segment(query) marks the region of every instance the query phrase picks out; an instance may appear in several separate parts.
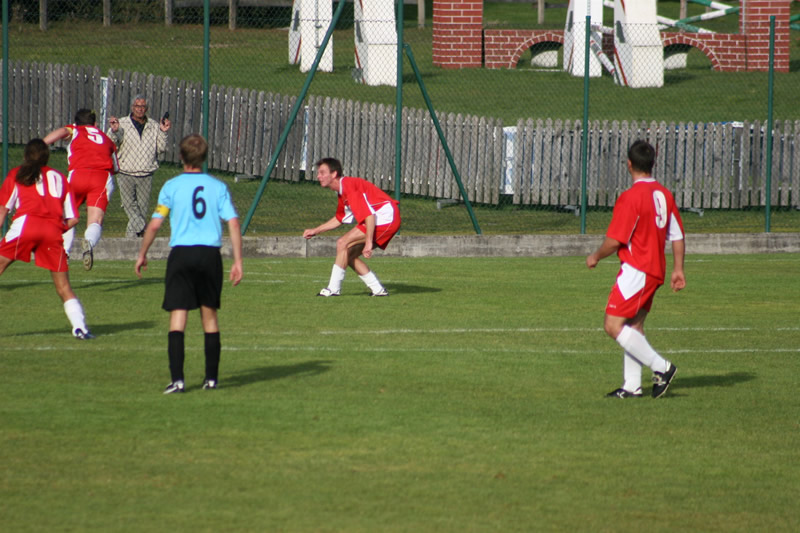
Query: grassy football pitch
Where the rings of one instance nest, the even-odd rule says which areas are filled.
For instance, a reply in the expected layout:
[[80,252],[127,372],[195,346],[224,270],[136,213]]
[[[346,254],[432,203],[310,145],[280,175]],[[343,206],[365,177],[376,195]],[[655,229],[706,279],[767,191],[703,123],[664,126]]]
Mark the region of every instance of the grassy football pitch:
[[71,276],[97,340],[74,341],[47,271],[17,262],[0,278],[0,451],[0,514],[3,531],[454,531],[798,531],[800,491],[800,402],[797,387],[800,370],[800,256],[786,255],[688,256],[686,290],[676,295],[662,287],[646,326],[651,344],[679,367],[678,375],[666,397],[619,400],[603,398],[621,382],[621,350],[601,330],[604,303],[619,264],[611,257],[589,272],[580,257],[553,258],[413,259],[375,257],[370,263],[390,291],[390,298],[370,298],[360,281],[349,272],[341,298],[324,299],[313,296],[328,281],[331,259],[246,259],[243,284],[224,288],[221,321],[223,348],[219,391],[203,391],[202,332],[196,311],[187,329],[187,394],[162,396],[169,378],[166,353],[167,314],[160,309],[165,262],[153,261],[142,282],[133,275],[133,262],[97,262],[88,274],[75,265]]

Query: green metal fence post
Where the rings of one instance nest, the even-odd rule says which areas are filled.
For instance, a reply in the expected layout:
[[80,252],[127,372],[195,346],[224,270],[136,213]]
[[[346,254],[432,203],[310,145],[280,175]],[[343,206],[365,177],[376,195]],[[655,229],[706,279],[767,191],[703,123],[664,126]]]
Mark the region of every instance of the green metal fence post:
[[395,147],[395,199],[400,201],[401,191],[402,161],[402,144],[401,140],[402,130],[402,112],[403,96],[402,92],[403,72],[403,36],[404,0],[397,0],[397,51],[396,80]]
[[771,195],[772,173],[773,121],[774,76],[774,58],[775,36],[775,16],[770,16],[770,34],[769,57],[768,92],[767,130],[766,149],[766,174],[765,225],[765,232],[769,233],[771,224]]
[[[208,141],[209,115],[209,102],[210,80],[210,0],[204,0],[204,46],[203,69],[203,86],[202,109],[202,133],[204,138]],[[203,164],[203,171],[208,173],[208,162],[206,158]]]
[[587,175],[588,163],[587,159],[588,149],[588,125],[589,103],[589,77],[590,29],[590,16],[587,14],[585,23],[584,68],[584,98],[582,129],[581,152],[581,211],[580,234],[586,234],[587,186]]
[[450,150],[447,143],[421,75],[414,58],[412,50],[408,44],[404,44],[404,48],[409,59],[412,68],[433,122],[458,186],[461,196],[464,201],[471,220],[476,233],[480,235],[481,231],[464,187],[459,173]]
[[[9,97],[9,67],[8,10],[8,0],[3,0],[2,7],[2,44],[3,48],[2,59],[2,83],[3,93],[2,106],[4,121],[3,119],[2,132],[3,137],[2,146],[2,176],[3,180],[9,171],[8,157],[9,113],[9,107],[8,103]],[[8,226],[8,220],[5,220],[2,226],[2,234],[6,233]]]
[[253,202],[247,214],[241,229],[243,236],[247,229],[265,189],[270,175],[275,167],[280,153],[285,144],[292,126],[302,105],[334,29],[342,13],[346,0],[340,0],[337,8],[335,12],[302,88],[293,107],[285,127],[280,137],[276,148],[269,165],[263,177],[260,185]]

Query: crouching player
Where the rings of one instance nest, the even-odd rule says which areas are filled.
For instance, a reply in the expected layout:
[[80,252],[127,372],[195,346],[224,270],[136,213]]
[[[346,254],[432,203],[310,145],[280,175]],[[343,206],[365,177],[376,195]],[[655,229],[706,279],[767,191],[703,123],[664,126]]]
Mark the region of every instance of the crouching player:
[[360,256],[369,259],[372,255],[374,246],[384,249],[400,228],[401,220],[397,201],[373,184],[361,178],[344,176],[340,161],[333,158],[324,158],[316,163],[318,181],[322,187],[335,191],[339,199],[335,216],[315,228],[305,230],[302,237],[309,239],[321,233],[337,228],[343,223],[357,223],[357,226],[346,233],[337,240],[336,256],[328,285],[319,292],[318,296],[328,297],[340,295],[342,285],[348,265],[354,270],[371,291],[372,296],[388,296],[388,292]]
[[75,338],[82,340],[94,338],[86,325],[83,307],[71,287],[68,276],[68,258],[63,246],[63,233],[77,224],[78,214],[67,180],[61,173],[47,166],[49,151],[47,144],[42,139],[32,139],[24,148],[24,164],[11,170],[0,188],[0,227],[4,224],[7,214],[14,209],[13,219],[8,231],[0,242],[0,275],[17,259],[28,263],[33,253],[36,266],[49,270],[56,290],[62,301]]
[[224,183],[203,172],[201,167],[207,156],[209,146],[202,136],[196,134],[185,137],[179,144],[184,173],[166,182],[159,193],[156,209],[145,231],[135,266],[135,273],[140,279],[147,266],[147,253],[166,216],[170,217],[171,236],[170,241],[171,250],[168,259],[162,308],[170,313],[168,340],[168,352],[171,380],[163,394],[180,393],[185,391],[184,371],[184,335],[188,312],[199,307],[204,332],[205,374],[203,389],[217,389],[221,346],[217,312],[220,307],[223,271],[220,249],[222,245],[222,220],[227,222],[232,245],[233,261],[229,277],[235,287],[243,277],[242,260],[242,243],[239,220],[227,187]]

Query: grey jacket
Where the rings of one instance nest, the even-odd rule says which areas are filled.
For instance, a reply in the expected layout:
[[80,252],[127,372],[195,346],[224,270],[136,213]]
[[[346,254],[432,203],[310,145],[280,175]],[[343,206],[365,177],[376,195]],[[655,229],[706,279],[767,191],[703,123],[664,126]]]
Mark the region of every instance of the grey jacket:
[[160,130],[159,123],[155,120],[149,117],[140,136],[129,115],[119,118],[119,130],[115,133],[108,129],[107,134],[118,147],[118,156],[120,172],[126,174],[139,177],[143,177],[153,174],[158,168],[158,159],[162,157],[166,149],[167,133]]

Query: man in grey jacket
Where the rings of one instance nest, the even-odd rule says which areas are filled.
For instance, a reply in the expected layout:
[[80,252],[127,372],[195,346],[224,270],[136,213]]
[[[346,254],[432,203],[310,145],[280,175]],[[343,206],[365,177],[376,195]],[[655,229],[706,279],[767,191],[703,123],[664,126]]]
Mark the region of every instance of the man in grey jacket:
[[150,217],[149,204],[153,173],[158,169],[158,160],[164,153],[166,148],[167,134],[171,124],[166,115],[160,122],[146,116],[148,108],[146,97],[137,94],[133,99],[129,116],[118,118],[112,115],[109,119],[110,127],[107,134],[118,147],[119,172],[116,176],[123,208],[129,218],[126,230],[126,237],[141,237]]

